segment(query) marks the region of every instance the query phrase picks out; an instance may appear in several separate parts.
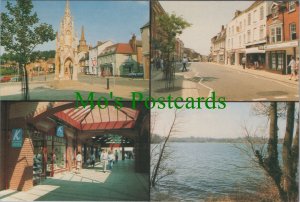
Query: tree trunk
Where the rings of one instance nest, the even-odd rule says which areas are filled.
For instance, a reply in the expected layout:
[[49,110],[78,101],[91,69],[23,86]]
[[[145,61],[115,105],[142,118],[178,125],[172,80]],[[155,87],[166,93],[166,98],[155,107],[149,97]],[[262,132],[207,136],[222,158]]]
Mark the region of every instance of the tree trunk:
[[270,105],[269,111],[270,127],[269,132],[268,151],[268,155],[265,161],[264,167],[268,174],[273,180],[279,192],[282,201],[286,201],[286,194],[284,190],[282,189],[281,184],[281,179],[282,173],[279,165],[278,156],[278,150],[277,146],[278,142],[278,126],[277,119],[278,121],[277,112],[277,103],[275,102],[271,102]]
[[25,79],[25,89],[24,96],[24,100],[29,100],[29,91],[28,78],[28,74],[26,68],[26,64],[24,64]]
[[295,107],[295,103],[293,102],[288,102],[287,105],[286,129],[284,139],[282,152],[283,168],[283,189],[285,193],[286,191],[287,197],[287,201],[293,201],[293,196],[292,198],[293,192],[293,187],[295,187],[295,182],[296,184],[295,178],[292,177],[293,167],[292,148],[291,149],[293,137],[294,127],[294,121]]
[[298,115],[296,131],[293,142],[292,151],[292,160],[293,158],[292,165],[292,169],[291,178],[294,179],[294,183],[292,187],[293,194],[292,198],[296,201],[298,197],[298,184],[296,182],[298,180],[296,180],[298,168],[299,158],[299,113]]

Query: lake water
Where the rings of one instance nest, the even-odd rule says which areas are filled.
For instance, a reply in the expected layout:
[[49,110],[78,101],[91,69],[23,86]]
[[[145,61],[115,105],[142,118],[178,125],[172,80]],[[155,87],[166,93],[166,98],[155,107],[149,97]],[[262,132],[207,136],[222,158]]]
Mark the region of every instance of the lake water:
[[159,192],[166,193],[180,200],[194,200],[205,199],[208,197],[221,197],[239,191],[243,193],[246,192],[255,192],[259,184],[265,180],[262,170],[258,168],[253,168],[253,164],[251,164],[249,158],[238,149],[229,143],[170,143],[168,148],[172,153],[171,155],[172,159],[168,161],[168,167],[175,168],[175,174],[165,178],[161,181],[154,192]]

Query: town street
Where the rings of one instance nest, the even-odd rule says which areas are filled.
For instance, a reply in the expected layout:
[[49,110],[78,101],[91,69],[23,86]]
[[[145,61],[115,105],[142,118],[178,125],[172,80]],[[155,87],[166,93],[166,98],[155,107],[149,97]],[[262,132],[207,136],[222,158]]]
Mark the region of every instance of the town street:
[[[227,101],[296,101],[299,99],[298,86],[298,82],[289,80],[289,75],[284,75],[276,74],[260,70],[249,69],[243,70],[242,67],[233,67],[212,63],[203,63],[191,63],[188,72],[181,73],[179,70],[176,74],[175,90],[168,92],[165,91],[164,94],[168,94],[185,97],[208,97],[213,91],[216,92],[217,97],[225,97]],[[154,92],[155,97],[163,95],[156,92],[159,92],[155,83],[158,83],[152,80],[152,92]]]
[[[87,99],[90,92],[95,92],[95,98],[102,96],[109,98],[109,93],[112,92],[114,96],[118,96],[123,98],[126,100],[131,100],[131,92],[140,92],[147,96],[149,95],[149,80],[146,80],[138,78],[131,79],[131,78],[118,77],[109,79],[109,89],[107,89],[107,78],[99,77],[92,75],[85,75],[81,73],[78,76],[78,81],[67,80],[61,81],[54,80],[54,74],[47,75],[47,79],[45,82],[45,76],[41,75],[33,78],[33,81],[29,80],[30,96],[30,100],[76,100],[74,91],[79,91],[83,97],[83,99]],[[0,95],[2,100],[22,100],[21,87],[21,82],[8,82],[6,83],[0,83]]]

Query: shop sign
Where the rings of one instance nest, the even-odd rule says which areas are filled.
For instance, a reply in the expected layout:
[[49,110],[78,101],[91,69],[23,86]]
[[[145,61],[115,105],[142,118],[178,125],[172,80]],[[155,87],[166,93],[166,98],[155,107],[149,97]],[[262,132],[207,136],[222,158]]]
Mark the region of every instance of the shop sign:
[[298,45],[298,41],[291,41],[293,42],[289,42],[274,44],[266,45],[266,49],[271,49],[282,48],[297,47]]
[[62,126],[58,126],[56,130],[56,136],[59,137],[64,137],[64,127]]
[[20,148],[22,147],[23,139],[23,129],[21,128],[15,128],[17,129],[12,129],[12,148]]

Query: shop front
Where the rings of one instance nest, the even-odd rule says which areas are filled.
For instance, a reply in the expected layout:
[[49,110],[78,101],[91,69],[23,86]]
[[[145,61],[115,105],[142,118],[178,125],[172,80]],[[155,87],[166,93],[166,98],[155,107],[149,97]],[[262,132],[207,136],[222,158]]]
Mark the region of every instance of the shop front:
[[271,44],[266,46],[266,48],[267,66],[269,70],[277,72],[283,74],[290,74],[291,70],[288,67],[289,62],[290,62],[292,57],[297,58],[295,57],[299,56],[299,52],[298,41],[294,41],[292,42],[287,42],[279,44]]
[[249,68],[261,69],[265,68],[266,63],[265,50],[262,49],[264,49],[262,45],[261,47],[254,47],[246,48],[246,58],[247,64],[245,65]]

